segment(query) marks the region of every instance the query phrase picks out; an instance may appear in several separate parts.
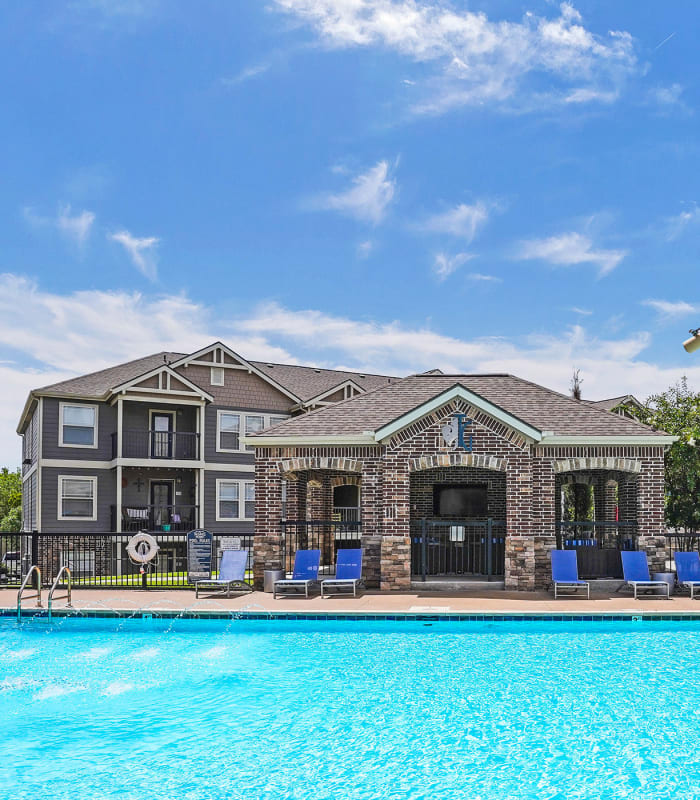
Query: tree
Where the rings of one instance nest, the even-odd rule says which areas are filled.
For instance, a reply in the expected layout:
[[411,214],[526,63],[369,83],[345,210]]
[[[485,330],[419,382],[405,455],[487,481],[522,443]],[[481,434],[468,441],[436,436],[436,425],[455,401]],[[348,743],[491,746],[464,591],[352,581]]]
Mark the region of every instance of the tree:
[[648,398],[643,409],[629,408],[631,414],[653,428],[680,437],[667,452],[665,460],[666,501],[666,523],[673,528],[682,528],[695,534],[700,528],[700,438],[700,394],[691,391],[684,376],[680,381],[664,392]]
[[[591,486],[580,483],[575,483],[564,486],[564,499],[565,503],[564,516],[566,520],[585,521],[593,519],[594,510],[593,501],[593,490]],[[574,367],[570,388],[572,398],[578,401],[582,401],[582,391],[581,387],[583,380],[580,376],[580,370]]]
[[14,533],[21,531],[22,481],[19,469],[12,472],[5,467],[0,470],[0,532]]

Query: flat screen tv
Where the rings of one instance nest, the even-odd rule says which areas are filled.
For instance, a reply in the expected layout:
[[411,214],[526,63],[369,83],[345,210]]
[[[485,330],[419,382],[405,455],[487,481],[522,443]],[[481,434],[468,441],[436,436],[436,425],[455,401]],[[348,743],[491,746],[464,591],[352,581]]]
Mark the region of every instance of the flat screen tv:
[[451,484],[438,484],[433,486],[434,514],[438,517],[457,517],[467,519],[488,516],[487,493],[487,487],[483,485]]

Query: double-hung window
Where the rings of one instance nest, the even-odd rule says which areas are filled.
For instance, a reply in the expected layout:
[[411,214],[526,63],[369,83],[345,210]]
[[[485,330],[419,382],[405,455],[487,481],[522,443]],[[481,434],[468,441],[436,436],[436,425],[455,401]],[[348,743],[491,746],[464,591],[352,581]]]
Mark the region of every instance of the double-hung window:
[[236,413],[220,411],[218,417],[219,428],[218,437],[219,437],[218,446],[219,451],[228,452],[240,450],[241,415]]
[[[264,417],[261,415],[246,415],[245,420],[245,430],[246,436],[261,432],[265,426],[264,423]],[[245,449],[251,452],[255,449],[252,445],[246,445]]]
[[58,481],[58,520],[78,520],[95,521],[97,517],[97,481],[97,477],[59,476]]
[[220,479],[217,482],[217,521],[238,520],[249,520],[254,519],[255,485],[253,481],[244,481]]
[[59,446],[97,448],[97,407],[86,405],[72,405],[61,403],[60,407]]

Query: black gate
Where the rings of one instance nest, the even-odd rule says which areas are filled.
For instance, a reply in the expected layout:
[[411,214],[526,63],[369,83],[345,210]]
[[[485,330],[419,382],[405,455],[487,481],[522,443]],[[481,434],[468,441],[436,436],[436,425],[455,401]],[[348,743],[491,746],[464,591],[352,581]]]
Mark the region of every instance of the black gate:
[[446,520],[424,519],[413,522],[411,533],[411,571],[414,576],[420,576],[423,581],[429,576],[449,576],[484,577],[490,580],[503,576],[505,571],[505,522],[498,520]]
[[317,549],[321,551],[319,575],[335,575],[336,552],[341,549],[361,549],[362,522],[314,521],[283,521],[281,525],[283,546],[282,563],[284,571],[289,574],[293,571],[295,555],[298,550]]

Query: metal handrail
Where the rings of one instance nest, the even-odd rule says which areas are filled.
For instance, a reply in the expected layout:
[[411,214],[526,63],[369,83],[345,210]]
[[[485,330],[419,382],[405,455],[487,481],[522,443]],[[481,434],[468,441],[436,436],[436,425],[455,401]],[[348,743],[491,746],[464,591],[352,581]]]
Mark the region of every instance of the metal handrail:
[[63,573],[67,573],[67,590],[66,597],[68,601],[66,605],[67,608],[72,608],[72,582],[70,569],[67,565],[63,565],[59,571],[49,591],[48,598],[48,615],[49,621],[51,621],[52,615],[52,602],[54,593],[57,588]]
[[32,565],[29,570],[22,583],[17,595],[17,620],[21,622],[21,605],[23,593],[31,577],[36,570],[37,578],[37,595],[29,595],[28,599],[37,598],[37,607],[42,608],[41,597],[41,569],[36,565]]

